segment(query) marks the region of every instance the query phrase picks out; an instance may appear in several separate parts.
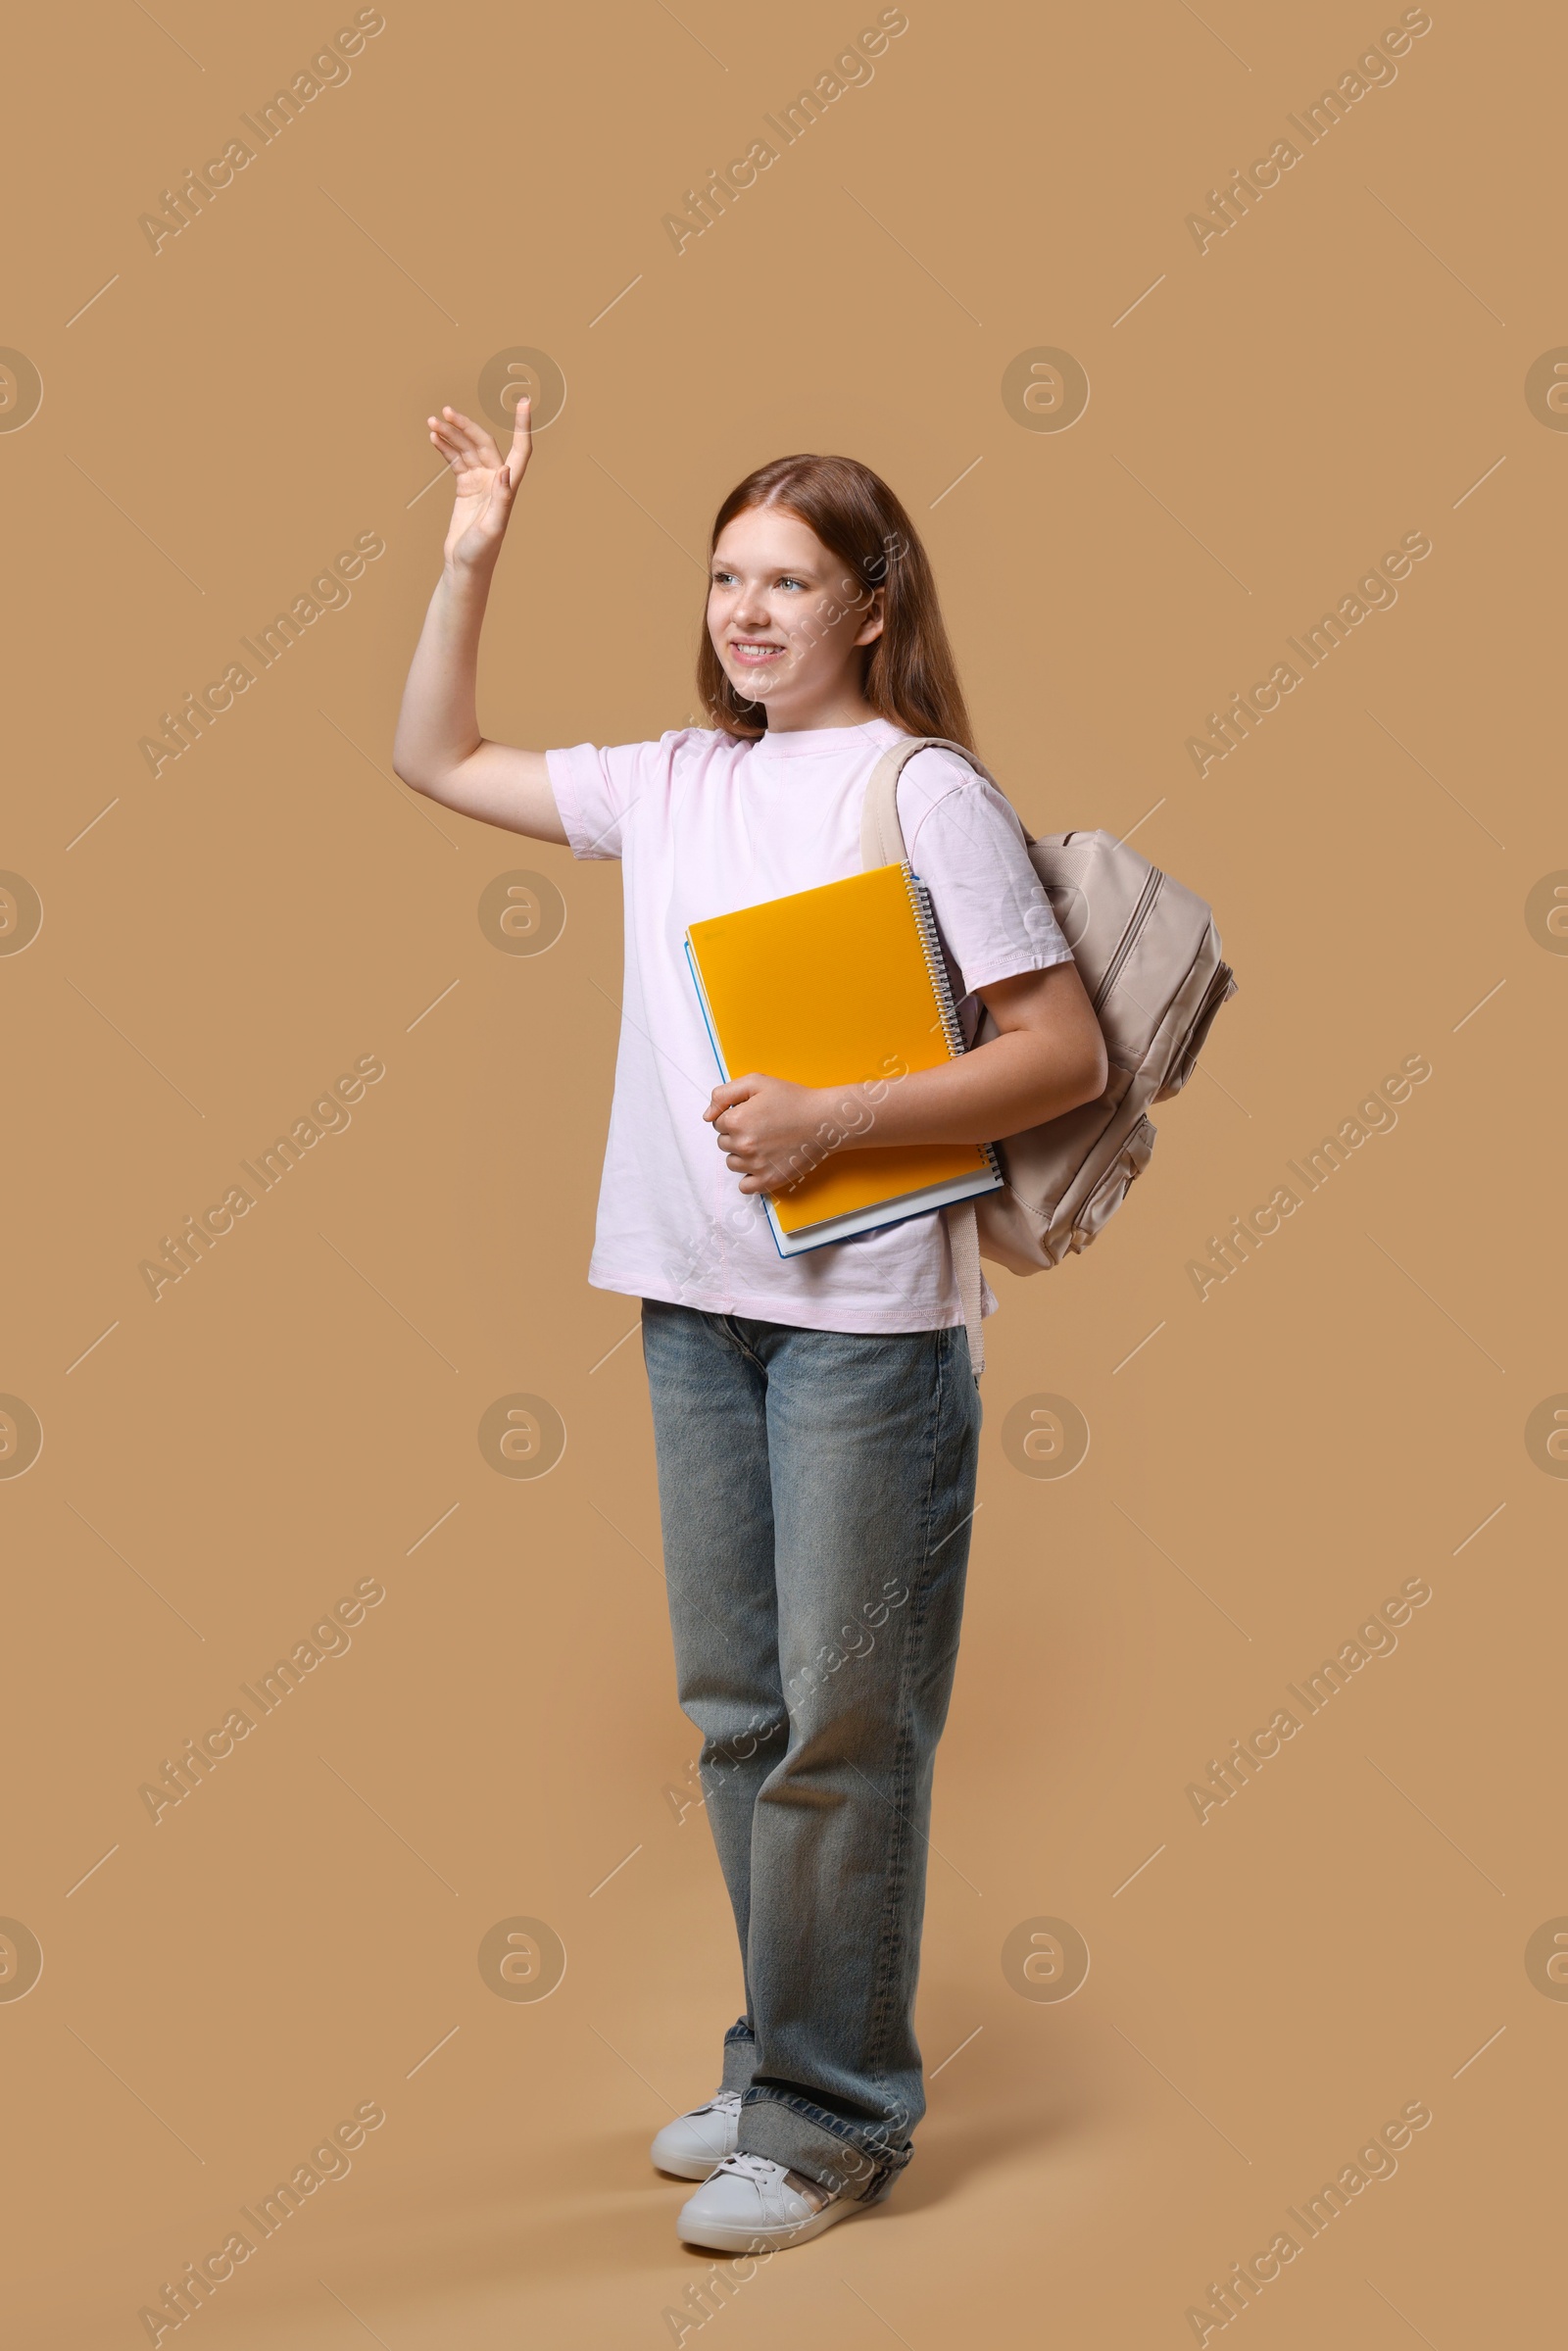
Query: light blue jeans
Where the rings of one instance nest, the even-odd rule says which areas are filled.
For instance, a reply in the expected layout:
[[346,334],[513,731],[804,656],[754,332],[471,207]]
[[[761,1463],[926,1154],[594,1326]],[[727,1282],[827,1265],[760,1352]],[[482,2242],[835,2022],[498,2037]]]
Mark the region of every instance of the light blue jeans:
[[981,1410],[962,1328],[875,1336],[808,1330],[644,1300],[642,1330],[654,1412],[666,1576],[681,1706],[702,1734],[701,1786],[738,1928],[748,2011],[725,2037],[723,2085],[744,2092],[738,2143],[870,2204],[880,2200],[911,2154],[910,2134],[925,2109],[913,2022],[934,1755],[948,1710],[959,1637]]

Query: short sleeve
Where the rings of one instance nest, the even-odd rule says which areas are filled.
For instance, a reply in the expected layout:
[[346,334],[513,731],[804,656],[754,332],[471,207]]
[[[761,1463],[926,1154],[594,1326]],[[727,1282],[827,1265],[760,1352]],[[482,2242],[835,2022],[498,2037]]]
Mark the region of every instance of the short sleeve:
[[967,997],[990,984],[1071,960],[1071,952],[1029,857],[1020,821],[1003,794],[950,754],[927,752],[911,758],[899,781],[899,808],[911,864],[929,891],[943,942]]
[[655,782],[662,763],[666,766],[671,736],[659,741],[604,748],[586,744],[546,752],[550,779],[569,848],[578,859],[613,859],[622,857],[622,823],[633,803]]

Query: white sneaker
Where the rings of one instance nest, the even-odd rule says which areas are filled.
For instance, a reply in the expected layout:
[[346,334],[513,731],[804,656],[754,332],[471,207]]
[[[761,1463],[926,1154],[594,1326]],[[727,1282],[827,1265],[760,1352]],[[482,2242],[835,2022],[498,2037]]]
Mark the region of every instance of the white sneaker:
[[681,2210],[676,2230],[683,2241],[717,2250],[744,2253],[779,2248],[806,2241],[860,2208],[856,2202],[808,2177],[761,2156],[735,2152],[726,2157]]
[[720,2089],[705,2104],[673,2120],[658,2132],[651,2145],[652,2162],[660,2171],[684,2179],[702,2180],[722,2161],[735,2152],[742,2094]]

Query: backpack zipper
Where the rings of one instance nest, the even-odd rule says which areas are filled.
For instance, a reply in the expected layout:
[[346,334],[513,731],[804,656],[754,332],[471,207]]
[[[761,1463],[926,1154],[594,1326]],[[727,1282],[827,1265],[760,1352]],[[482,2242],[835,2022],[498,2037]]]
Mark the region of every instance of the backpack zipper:
[[1152,908],[1164,877],[1160,869],[1152,867],[1121,940],[1108,965],[1092,1003],[1092,1009],[1098,1015]]

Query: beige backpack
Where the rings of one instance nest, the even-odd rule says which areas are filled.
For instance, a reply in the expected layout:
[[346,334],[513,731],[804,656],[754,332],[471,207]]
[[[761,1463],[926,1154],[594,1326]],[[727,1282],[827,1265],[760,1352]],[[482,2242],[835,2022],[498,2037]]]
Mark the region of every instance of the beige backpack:
[[[1104,831],[1078,831],[1036,841],[1024,832],[1031,861],[1068,944],[1104,1036],[1109,1067],[1107,1087],[1099,1099],[996,1146],[1004,1188],[945,1210],[976,1378],[985,1365],[980,1321],[982,1254],[1022,1275],[1052,1267],[1092,1243],[1149,1162],[1156,1136],[1147,1106],[1176,1094],[1189,1078],[1216,1011],[1237,989],[1208,907],[1200,898]],[[862,861],[866,867],[908,861],[897,811],[897,782],[905,763],[923,748],[948,749],[995,785],[985,766],[961,746],[939,738],[908,738],[886,751],[868,782],[862,817]],[[998,1033],[986,1013],[974,1043]]]

